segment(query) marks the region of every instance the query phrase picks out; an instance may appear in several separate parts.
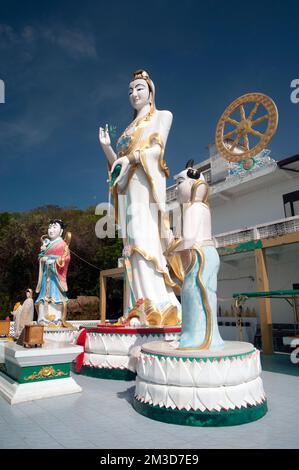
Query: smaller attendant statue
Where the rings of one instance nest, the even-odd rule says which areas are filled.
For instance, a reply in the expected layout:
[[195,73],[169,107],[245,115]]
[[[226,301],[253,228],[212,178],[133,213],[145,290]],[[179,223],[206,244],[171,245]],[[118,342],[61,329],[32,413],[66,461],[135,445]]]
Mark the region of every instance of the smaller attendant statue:
[[182,332],[179,347],[183,349],[199,349],[220,348],[224,343],[219,332],[217,320],[217,279],[220,263],[219,257],[211,233],[211,216],[208,201],[208,185],[203,176],[198,170],[192,168],[193,164],[192,160],[186,164],[186,169],[178,174],[176,178],[177,201],[182,205],[183,219],[183,235],[180,239],[172,241],[167,250],[167,255],[180,254],[184,272],[184,279],[181,292],[182,314]]
[[39,277],[36,291],[39,295],[35,303],[38,311],[38,322],[49,327],[70,327],[66,322],[67,306],[68,298],[66,294],[68,289],[67,284],[67,273],[70,260],[70,254],[69,245],[71,237],[71,233],[67,232],[65,239],[62,239],[64,225],[62,221],[58,219],[50,220],[48,228],[48,234],[41,237],[42,244],[39,256]]
[[32,296],[32,289],[26,289],[26,299],[24,303],[15,308],[12,314],[14,318],[15,326],[14,330],[15,330],[14,336],[17,338],[19,337],[22,331],[25,326],[31,324],[33,320],[34,310],[34,304]]

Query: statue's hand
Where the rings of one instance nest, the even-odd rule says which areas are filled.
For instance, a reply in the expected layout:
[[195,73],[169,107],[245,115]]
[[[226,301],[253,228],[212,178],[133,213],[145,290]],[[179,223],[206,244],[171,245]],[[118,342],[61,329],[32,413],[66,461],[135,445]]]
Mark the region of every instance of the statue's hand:
[[55,261],[54,259],[47,259],[46,264],[49,265],[53,264]]
[[111,146],[111,142],[108,128],[108,124],[106,124],[105,128],[100,127],[99,130],[99,141],[103,149],[104,149]]
[[47,258],[48,260],[47,256],[43,256],[41,259],[41,261],[45,263],[46,261],[47,263]]
[[118,158],[113,164],[111,169],[111,173],[112,175],[115,168],[117,165],[121,165],[121,170],[119,175],[114,182],[113,186],[114,185],[117,184],[122,178],[127,169],[130,164],[128,157],[125,156]]

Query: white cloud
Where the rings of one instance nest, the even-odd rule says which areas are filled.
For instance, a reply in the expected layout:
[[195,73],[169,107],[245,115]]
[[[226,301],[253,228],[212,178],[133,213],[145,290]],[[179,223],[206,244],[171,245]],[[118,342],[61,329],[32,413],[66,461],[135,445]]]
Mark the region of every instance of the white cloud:
[[84,58],[95,59],[97,58],[97,53],[95,36],[90,32],[82,31],[78,29],[66,28],[62,26],[51,26],[35,27],[31,25],[26,25],[19,30],[14,29],[13,27],[7,24],[0,24],[0,47],[6,48],[9,46],[24,46],[37,45],[41,41],[45,41],[46,44],[51,45],[58,48],[66,53],[74,59],[80,59]]
[[33,41],[36,37],[36,33],[35,29],[31,26],[30,27],[29,25],[24,27],[21,33],[21,35],[25,41],[29,42]]
[[76,30],[67,29],[61,28],[46,28],[41,31],[41,34],[49,43],[59,47],[70,55],[75,58],[82,58],[86,57],[91,58],[96,58],[97,54],[95,40],[94,36],[90,33],[84,33],[80,31]]
[[2,145],[4,146],[8,145],[14,148],[22,148],[26,150],[31,147],[42,143],[47,140],[59,124],[59,119],[53,118],[45,117],[42,123],[35,121],[30,115],[26,114],[19,118],[13,122],[1,122],[0,131],[0,140]]

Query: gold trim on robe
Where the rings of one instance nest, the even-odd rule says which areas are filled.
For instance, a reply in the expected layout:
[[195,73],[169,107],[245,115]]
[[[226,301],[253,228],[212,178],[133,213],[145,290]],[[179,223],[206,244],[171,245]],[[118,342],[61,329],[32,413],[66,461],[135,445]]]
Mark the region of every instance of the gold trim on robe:
[[[206,332],[204,340],[200,346],[192,348],[178,348],[184,350],[204,350],[209,348],[211,344],[212,340],[213,326],[213,320],[211,308],[209,303],[208,298],[207,292],[202,280],[202,273],[204,268],[205,258],[204,254],[202,250],[199,246],[195,244],[192,248],[192,251],[196,251],[200,256],[201,260],[200,268],[198,274],[198,281],[200,289],[202,295],[202,299],[205,311],[207,324],[206,327]],[[195,263],[195,257],[194,260]]]
[[132,254],[135,252],[141,255],[144,259],[153,263],[157,272],[162,274],[164,278],[164,280],[167,286],[171,287],[175,287],[176,283],[171,279],[169,273],[162,268],[159,263],[157,259],[138,246],[132,246],[131,252]]

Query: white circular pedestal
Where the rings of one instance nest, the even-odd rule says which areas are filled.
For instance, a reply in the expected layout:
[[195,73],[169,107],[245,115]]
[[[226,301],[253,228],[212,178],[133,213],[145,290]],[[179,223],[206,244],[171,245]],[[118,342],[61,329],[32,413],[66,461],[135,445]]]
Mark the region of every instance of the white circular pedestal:
[[45,328],[44,331],[44,339],[51,341],[60,342],[67,342],[71,344],[75,344],[78,336],[79,336],[79,329],[59,328]]
[[[136,359],[142,345],[155,339],[172,341],[177,338],[181,331],[180,327],[136,327],[138,328],[126,327],[100,326],[96,328],[86,328],[86,337],[85,341],[83,362],[79,372],[83,374],[99,378],[125,380],[133,380],[136,376]],[[78,341],[81,341],[79,336]]]
[[154,342],[143,345],[138,359],[136,368],[137,374],[134,404],[136,411],[150,418],[171,423],[196,426],[227,426],[241,424],[261,418],[267,411],[267,404],[261,377],[260,353],[251,343],[231,341],[226,342],[222,348],[217,350],[177,350],[178,342],[173,342]]

